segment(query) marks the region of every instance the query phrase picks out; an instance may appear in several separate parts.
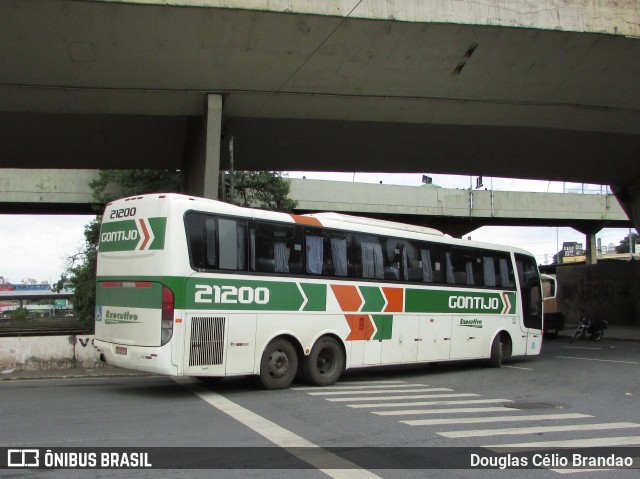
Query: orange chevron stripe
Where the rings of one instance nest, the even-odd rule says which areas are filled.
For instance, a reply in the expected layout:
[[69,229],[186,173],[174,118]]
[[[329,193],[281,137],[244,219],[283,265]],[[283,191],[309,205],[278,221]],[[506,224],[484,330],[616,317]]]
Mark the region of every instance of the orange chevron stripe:
[[291,214],[290,215],[292,218],[297,224],[301,224],[305,225],[312,226],[322,227],[322,223],[316,218],[299,215]]
[[404,289],[398,288],[383,287],[382,290],[386,298],[388,303],[383,312],[402,312],[404,304]]
[[362,304],[363,303],[356,286],[346,285],[330,285],[333,292],[337,299],[341,309],[344,312],[358,312]]
[[367,340],[372,338],[375,332],[375,328],[370,316],[366,315],[345,315],[351,331],[349,335],[346,339],[347,341],[362,340]]

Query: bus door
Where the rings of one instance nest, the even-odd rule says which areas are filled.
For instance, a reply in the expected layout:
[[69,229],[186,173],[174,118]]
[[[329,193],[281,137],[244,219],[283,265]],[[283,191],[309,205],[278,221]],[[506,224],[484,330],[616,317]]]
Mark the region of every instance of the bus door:
[[520,286],[522,309],[522,324],[523,330],[527,335],[527,346],[526,355],[539,354],[541,347],[543,323],[542,295],[540,279],[537,266],[534,258],[532,257],[520,254],[515,254],[516,264]]
[[439,315],[437,316],[421,316],[420,321],[419,330],[418,361],[436,361],[449,359],[451,348],[451,337],[452,317],[449,315]]
[[381,363],[382,341],[376,333],[376,327],[370,315],[364,314],[346,315],[351,329],[351,333],[347,341],[351,348],[350,352],[351,362],[352,365],[375,365]]
[[450,359],[478,358],[482,357],[483,351],[483,346],[485,319],[481,319],[478,315],[453,315],[451,335],[452,339]]
[[383,364],[392,363],[411,363],[416,362],[418,356],[419,340],[419,321],[420,317],[416,315],[400,315],[392,321],[392,334],[388,334],[389,339],[382,341],[381,359]]

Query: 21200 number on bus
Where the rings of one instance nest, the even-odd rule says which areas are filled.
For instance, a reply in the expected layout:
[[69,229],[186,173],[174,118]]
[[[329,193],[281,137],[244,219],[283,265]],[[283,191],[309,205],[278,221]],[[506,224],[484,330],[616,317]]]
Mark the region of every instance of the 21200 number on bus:
[[234,286],[223,286],[195,285],[196,290],[195,297],[195,303],[202,303],[233,304],[250,304],[254,303],[263,305],[269,303],[269,289],[265,287],[258,287],[254,288],[246,286],[238,288]]

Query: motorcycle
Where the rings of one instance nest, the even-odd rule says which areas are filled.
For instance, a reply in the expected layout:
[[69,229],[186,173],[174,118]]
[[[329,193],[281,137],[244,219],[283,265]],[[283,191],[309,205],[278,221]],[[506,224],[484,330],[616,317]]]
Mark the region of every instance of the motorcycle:
[[592,321],[584,316],[583,319],[574,332],[569,342],[570,343],[579,338],[588,336],[593,341],[599,341],[604,336],[604,331],[608,326],[608,322],[604,320],[598,320]]

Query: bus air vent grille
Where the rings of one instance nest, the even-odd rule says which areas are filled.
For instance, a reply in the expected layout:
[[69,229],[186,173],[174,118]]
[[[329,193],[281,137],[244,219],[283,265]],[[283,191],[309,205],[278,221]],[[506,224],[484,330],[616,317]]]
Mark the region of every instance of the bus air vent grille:
[[225,317],[193,317],[191,320],[191,333],[189,355],[189,366],[219,365],[223,364],[224,339],[225,321]]

